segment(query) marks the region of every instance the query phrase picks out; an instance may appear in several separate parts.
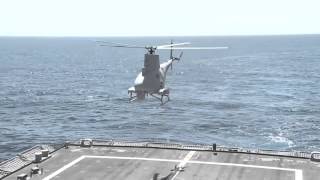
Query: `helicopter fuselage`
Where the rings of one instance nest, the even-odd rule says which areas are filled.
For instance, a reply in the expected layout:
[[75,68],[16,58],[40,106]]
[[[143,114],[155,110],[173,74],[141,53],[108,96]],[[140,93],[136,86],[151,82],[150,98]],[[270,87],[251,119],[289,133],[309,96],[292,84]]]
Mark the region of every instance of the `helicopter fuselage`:
[[144,65],[141,72],[140,72],[136,78],[134,83],[134,87],[129,88],[128,91],[131,95],[132,98],[132,93],[136,94],[135,98],[141,100],[145,98],[145,95],[154,95],[156,94],[161,96],[167,96],[168,98],[169,93],[169,89],[164,87],[166,86],[165,85],[166,75],[169,68],[172,64],[173,63],[173,59],[168,60],[168,61],[161,64],[160,63],[159,59],[159,55],[153,54],[145,54]]

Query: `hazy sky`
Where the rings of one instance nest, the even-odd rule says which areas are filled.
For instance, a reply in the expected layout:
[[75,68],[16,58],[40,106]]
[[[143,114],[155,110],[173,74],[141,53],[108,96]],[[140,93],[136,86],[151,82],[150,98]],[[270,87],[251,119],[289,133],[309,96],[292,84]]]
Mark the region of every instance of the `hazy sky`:
[[0,36],[111,36],[128,36],[132,35],[136,36],[167,35],[248,35],[271,34],[320,34],[320,0],[157,0],[47,0],[0,0]]

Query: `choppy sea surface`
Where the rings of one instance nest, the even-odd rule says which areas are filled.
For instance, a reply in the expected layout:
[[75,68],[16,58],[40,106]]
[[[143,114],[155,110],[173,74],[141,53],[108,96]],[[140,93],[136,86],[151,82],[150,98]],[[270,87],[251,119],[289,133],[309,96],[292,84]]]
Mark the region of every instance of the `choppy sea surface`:
[[[245,36],[223,37],[133,37],[111,38],[24,38],[0,37],[0,159],[6,159],[34,145],[44,143],[61,143],[67,140],[73,140],[84,138],[139,140],[159,140],[167,142],[200,143],[210,144],[215,143],[225,146],[282,150],[316,151],[320,148],[320,35],[303,35],[299,36]],[[229,50],[193,50],[185,51],[182,60],[173,66],[173,70],[168,73],[166,85],[171,89],[171,102],[161,106],[158,100],[149,98],[145,101],[129,103],[127,89],[132,86],[136,75],[141,71],[145,51],[141,49],[131,49],[111,48],[99,46],[94,40],[102,40],[121,43],[141,45],[150,45],[167,44],[172,38],[177,42],[191,42],[193,46],[228,46]],[[158,51],[163,62],[169,57],[169,51]]]

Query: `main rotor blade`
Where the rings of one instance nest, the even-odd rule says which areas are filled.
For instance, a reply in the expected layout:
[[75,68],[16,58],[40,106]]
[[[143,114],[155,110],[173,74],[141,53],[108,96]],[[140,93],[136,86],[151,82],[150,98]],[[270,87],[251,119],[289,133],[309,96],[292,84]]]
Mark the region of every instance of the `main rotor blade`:
[[100,46],[116,47],[129,48],[147,48],[143,46],[139,46],[126,44],[117,43],[104,41],[95,41],[99,43],[103,43],[105,44],[100,44]]
[[138,46],[132,46],[118,45],[112,45],[100,44],[100,46],[114,47],[129,48],[137,48],[142,49],[140,48],[145,49],[146,49],[146,47]]
[[228,47],[174,47],[170,48],[164,47],[166,48],[157,48],[160,49],[165,49],[169,50],[172,49],[176,50],[174,49],[179,50],[215,50],[228,49]]
[[185,45],[192,44],[189,42],[185,42],[183,43],[177,43],[173,44],[161,45],[157,46],[157,49],[161,49],[169,47],[172,48],[170,47]]

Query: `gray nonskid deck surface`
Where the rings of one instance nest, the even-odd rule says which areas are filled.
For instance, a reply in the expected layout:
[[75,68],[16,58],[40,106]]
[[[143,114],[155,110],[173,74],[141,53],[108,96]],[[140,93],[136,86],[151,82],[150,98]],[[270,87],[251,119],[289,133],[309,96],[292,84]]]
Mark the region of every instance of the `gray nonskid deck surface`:
[[[220,152],[215,155],[213,152],[199,151],[175,150],[164,149],[146,148],[112,147],[95,147],[85,148],[76,146],[72,146],[67,149],[62,149],[52,154],[51,158],[37,165],[44,170],[42,175],[35,175],[30,179],[39,180],[41,179],[46,180],[79,180],[83,179],[102,180],[112,180],[116,179],[127,180],[139,180],[144,179],[148,180],[152,179],[155,173],[160,173],[159,177],[169,176],[171,172],[171,179],[184,179],[205,180],[209,179],[220,180],[246,180],[251,179],[278,180],[319,180],[320,174],[320,163],[313,162],[308,159],[294,158],[248,154]],[[16,180],[18,175],[22,173],[30,174],[30,169],[36,164],[32,164],[4,179]],[[183,171],[174,171],[175,166],[184,166]]]

